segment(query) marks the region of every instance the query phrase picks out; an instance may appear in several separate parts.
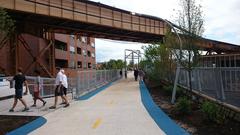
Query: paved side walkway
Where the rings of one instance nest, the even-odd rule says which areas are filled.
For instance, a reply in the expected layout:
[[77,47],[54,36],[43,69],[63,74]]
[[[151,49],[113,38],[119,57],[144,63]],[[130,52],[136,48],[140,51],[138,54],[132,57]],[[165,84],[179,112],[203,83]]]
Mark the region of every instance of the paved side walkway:
[[36,135],[52,134],[63,135],[77,135],[75,134],[84,135],[165,135],[165,133],[161,130],[150,116],[143,105],[141,101],[139,86],[138,82],[134,81],[132,76],[129,77],[131,78],[127,80],[123,79],[115,83],[110,87],[87,100],[82,100],[72,103],[69,108],[63,108],[47,114],[43,117],[48,120],[43,126],[30,133]]

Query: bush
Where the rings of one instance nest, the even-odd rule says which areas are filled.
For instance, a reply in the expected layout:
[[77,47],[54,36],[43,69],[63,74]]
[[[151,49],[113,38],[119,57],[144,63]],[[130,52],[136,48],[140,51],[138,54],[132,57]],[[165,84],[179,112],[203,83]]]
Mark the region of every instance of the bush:
[[[173,85],[167,85],[169,86],[164,86],[163,89],[166,93],[167,95],[171,96],[172,94],[173,89]],[[183,94],[183,89],[179,87],[177,87],[176,92],[176,97],[182,96]]]
[[170,95],[168,96],[172,95],[173,86],[171,85],[165,85],[163,88],[163,89],[167,95]]
[[207,101],[206,101],[202,103],[201,107],[201,111],[204,113],[205,119],[215,122],[219,124],[225,123],[224,122],[226,118],[225,115],[221,114],[220,112],[220,108],[214,103]]
[[182,97],[180,98],[179,98],[176,104],[176,111],[181,114],[184,115],[190,114],[192,110],[191,107],[191,101],[186,97]]

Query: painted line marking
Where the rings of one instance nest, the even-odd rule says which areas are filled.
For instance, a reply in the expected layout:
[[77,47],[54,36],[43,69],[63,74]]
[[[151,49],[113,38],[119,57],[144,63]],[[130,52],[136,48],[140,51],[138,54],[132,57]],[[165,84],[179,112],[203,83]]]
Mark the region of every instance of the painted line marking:
[[114,100],[111,100],[109,103],[109,105],[112,105],[114,102]]
[[101,124],[102,120],[101,118],[98,118],[94,123],[92,127],[94,129],[95,129]]

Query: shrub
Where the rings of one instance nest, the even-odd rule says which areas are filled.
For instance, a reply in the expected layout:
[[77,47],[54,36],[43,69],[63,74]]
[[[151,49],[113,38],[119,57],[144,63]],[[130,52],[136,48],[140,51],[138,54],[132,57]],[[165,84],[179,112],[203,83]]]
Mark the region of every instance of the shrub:
[[[173,89],[173,85],[167,85],[169,86],[164,86],[163,88],[167,95],[171,96],[172,94]],[[182,96],[183,94],[183,89],[179,87],[177,87],[176,92],[176,97]]]
[[173,86],[171,85],[165,85],[163,88],[163,89],[167,95],[171,95],[172,94]]
[[181,114],[184,115],[190,114],[192,110],[191,107],[191,101],[186,97],[180,97],[177,102],[176,105],[176,111]]
[[202,103],[201,107],[201,111],[204,113],[205,119],[215,122],[219,124],[225,123],[224,122],[226,118],[224,114],[220,113],[220,108],[214,103],[207,101],[206,101]]

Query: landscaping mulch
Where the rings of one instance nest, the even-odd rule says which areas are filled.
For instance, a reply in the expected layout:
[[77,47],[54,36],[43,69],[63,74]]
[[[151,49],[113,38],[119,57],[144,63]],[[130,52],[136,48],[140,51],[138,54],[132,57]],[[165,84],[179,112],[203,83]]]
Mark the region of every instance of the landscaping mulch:
[[22,126],[38,118],[37,116],[14,116],[0,115],[0,135],[4,135],[9,132]]
[[154,101],[166,114],[183,128],[193,135],[240,135],[240,122],[239,122],[232,120],[228,120],[221,124],[218,124],[205,119],[203,112],[200,109],[199,104],[195,103],[193,103],[192,113],[186,116],[180,115],[174,110],[175,106],[171,104],[171,95],[163,90],[163,86],[161,85],[155,85],[148,83],[146,84],[152,97]]

